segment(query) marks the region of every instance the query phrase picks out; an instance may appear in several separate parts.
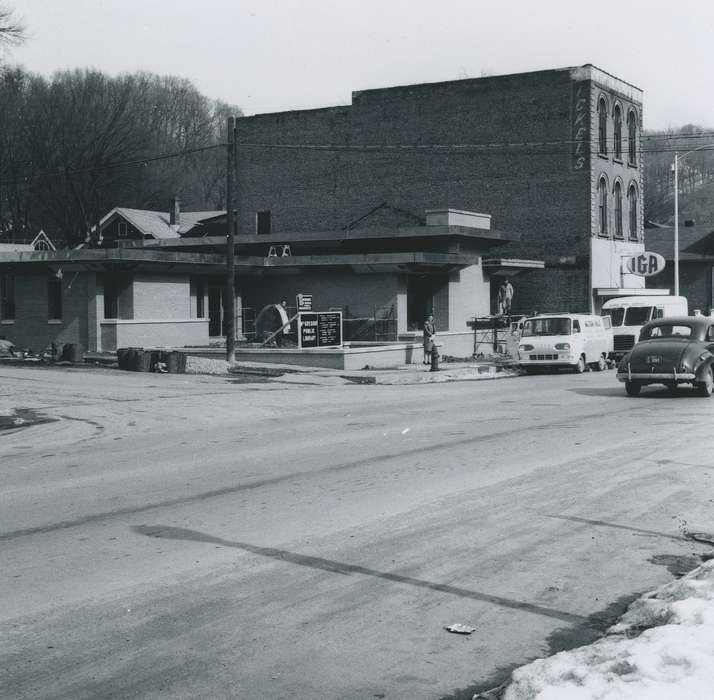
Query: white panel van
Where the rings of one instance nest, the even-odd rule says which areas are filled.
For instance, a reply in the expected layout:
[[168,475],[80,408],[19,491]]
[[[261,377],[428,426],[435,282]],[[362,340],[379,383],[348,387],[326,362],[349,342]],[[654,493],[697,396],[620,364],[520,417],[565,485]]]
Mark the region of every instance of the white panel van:
[[539,367],[550,368],[570,368],[580,374],[589,366],[597,370],[604,370],[607,366],[606,360],[613,350],[613,338],[609,318],[588,314],[548,314],[527,318],[523,322],[518,351],[519,365],[527,371],[532,371]]
[[601,314],[610,318],[613,330],[614,344],[613,358],[618,360],[633,348],[643,325],[651,320],[675,316],[686,316],[688,312],[687,298],[680,296],[665,296],[648,295],[644,296],[632,296],[615,298],[603,303]]

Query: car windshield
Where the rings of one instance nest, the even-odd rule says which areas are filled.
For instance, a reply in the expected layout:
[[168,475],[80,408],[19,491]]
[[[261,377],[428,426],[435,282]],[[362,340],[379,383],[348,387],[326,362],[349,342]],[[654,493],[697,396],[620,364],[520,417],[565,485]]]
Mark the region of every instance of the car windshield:
[[528,320],[524,323],[522,337],[533,336],[546,336],[571,335],[571,319],[567,318],[538,318]]
[[691,336],[692,332],[692,327],[688,325],[676,324],[663,324],[643,329],[640,335],[640,340],[645,340],[658,338],[685,337]]
[[621,326],[624,318],[625,309],[620,307],[620,308],[603,309],[602,314],[604,316],[609,316],[613,327],[617,327]]
[[642,326],[650,320],[652,308],[650,305],[646,307],[629,307],[626,311],[624,325],[627,326]]

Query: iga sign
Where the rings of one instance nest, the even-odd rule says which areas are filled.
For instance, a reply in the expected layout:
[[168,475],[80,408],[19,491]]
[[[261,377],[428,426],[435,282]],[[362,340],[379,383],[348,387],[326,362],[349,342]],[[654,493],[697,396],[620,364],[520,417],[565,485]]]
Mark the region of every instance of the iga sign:
[[665,261],[664,257],[656,253],[650,252],[643,252],[641,254],[625,258],[625,268],[629,273],[644,277],[656,275],[664,269],[665,265]]
[[300,312],[298,326],[298,338],[299,348],[338,347],[342,346],[342,312]]

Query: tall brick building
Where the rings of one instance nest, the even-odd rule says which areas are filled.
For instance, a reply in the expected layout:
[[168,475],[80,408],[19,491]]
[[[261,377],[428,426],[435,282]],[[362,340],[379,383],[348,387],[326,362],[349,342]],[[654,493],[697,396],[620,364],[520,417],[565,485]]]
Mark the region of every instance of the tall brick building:
[[[438,207],[489,213],[497,229],[520,233],[519,240],[498,248],[498,257],[488,262],[493,287],[498,285],[498,273],[509,274],[508,266],[498,266],[501,259],[541,259],[546,267],[517,277],[514,311],[597,310],[604,299],[644,287],[642,278],[621,274],[622,257],[642,250],[642,190],[640,136],[642,121],[642,93],[638,88],[593,66],[581,67],[354,92],[351,105],[253,116],[236,120],[239,147],[238,206],[240,236],[265,235],[267,240],[291,240],[296,233],[349,230],[358,222],[361,227],[370,227],[370,213],[384,204],[415,220],[424,220],[426,210]],[[389,223],[396,228],[407,223],[395,218]],[[385,225],[378,216],[374,225]]]
[[[468,319],[493,311],[494,292],[504,277],[516,275],[513,312],[597,310],[608,296],[646,294],[642,278],[622,273],[622,259],[642,251],[641,90],[590,65],[573,68],[354,92],[350,106],[252,116],[237,119],[238,167],[236,252],[238,328],[246,332],[247,313],[310,293],[318,310],[340,309],[350,326],[384,323],[390,328],[388,342],[403,344],[408,354],[427,313],[434,313],[440,342],[448,355],[469,356],[475,347]],[[120,249],[0,253],[0,329],[22,346],[42,347],[50,343],[76,343],[94,350],[146,344],[202,345],[224,332],[225,222],[217,211],[204,229],[181,236],[179,221],[166,214],[170,235],[128,226],[115,232]],[[133,226],[138,227],[132,210],[118,210]]]

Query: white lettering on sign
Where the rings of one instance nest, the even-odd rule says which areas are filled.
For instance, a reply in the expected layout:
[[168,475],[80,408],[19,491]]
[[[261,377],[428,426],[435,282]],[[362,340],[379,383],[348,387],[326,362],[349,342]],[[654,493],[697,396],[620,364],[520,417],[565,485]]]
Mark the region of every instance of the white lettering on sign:
[[573,122],[572,126],[573,146],[573,168],[576,170],[582,170],[587,163],[589,139],[589,94],[586,82],[580,82],[575,89],[573,100]]
[[649,276],[653,276],[661,272],[664,268],[666,263],[664,257],[659,254],[651,252],[644,252],[640,254],[626,258],[626,270],[632,274],[645,277]]

